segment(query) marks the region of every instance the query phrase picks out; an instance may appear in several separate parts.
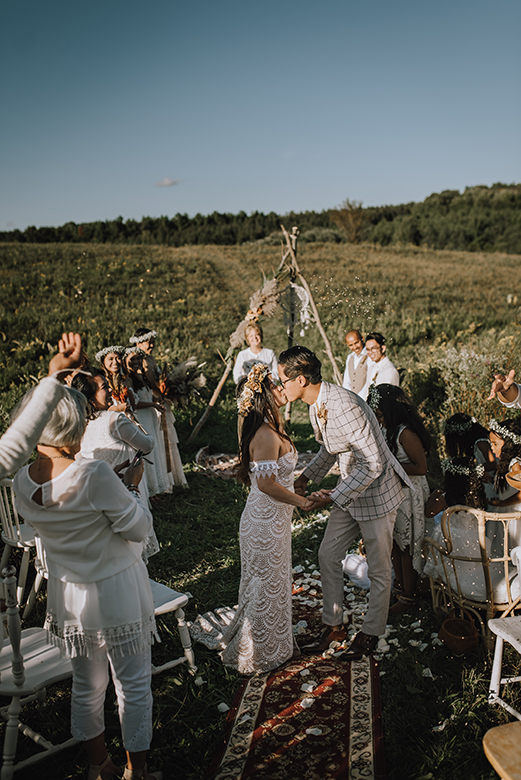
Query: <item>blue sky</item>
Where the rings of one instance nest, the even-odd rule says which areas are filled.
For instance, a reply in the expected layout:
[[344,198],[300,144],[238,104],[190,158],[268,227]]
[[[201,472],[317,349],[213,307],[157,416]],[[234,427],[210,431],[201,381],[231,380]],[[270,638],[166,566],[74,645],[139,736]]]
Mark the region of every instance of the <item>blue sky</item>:
[[[481,184],[521,182],[520,84],[521,70],[521,5],[518,0],[364,0],[303,0],[223,1],[105,0],[20,0],[4,3],[1,10],[0,45],[2,120],[0,127],[0,230],[99,220],[189,213],[323,210],[350,198],[372,206],[422,200],[433,192]],[[170,186],[156,186],[164,180],[176,182]]]

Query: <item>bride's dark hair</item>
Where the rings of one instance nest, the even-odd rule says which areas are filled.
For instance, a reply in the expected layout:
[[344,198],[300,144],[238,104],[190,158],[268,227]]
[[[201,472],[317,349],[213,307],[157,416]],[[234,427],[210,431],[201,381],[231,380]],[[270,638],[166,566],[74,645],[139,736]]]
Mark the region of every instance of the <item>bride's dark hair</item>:
[[[245,416],[239,415],[238,424],[239,448],[239,463],[235,470],[235,476],[241,482],[247,485],[251,485],[250,474],[250,454],[249,449],[252,439],[263,423],[267,422],[274,431],[283,439],[290,441],[290,439],[284,430],[283,422],[273,395],[270,375],[268,374],[260,384],[260,392],[254,392],[249,410]],[[239,400],[248,378],[244,377],[238,383],[236,395]]]

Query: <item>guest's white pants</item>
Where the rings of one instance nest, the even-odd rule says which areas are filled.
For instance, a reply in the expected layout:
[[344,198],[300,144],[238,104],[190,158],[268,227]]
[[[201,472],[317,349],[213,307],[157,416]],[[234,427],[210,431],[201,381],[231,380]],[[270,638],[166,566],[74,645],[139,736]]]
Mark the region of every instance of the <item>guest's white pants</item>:
[[322,620],[325,625],[334,626],[343,624],[344,576],[341,562],[360,532],[365,546],[368,565],[368,576],[371,582],[368,607],[362,627],[363,633],[379,636],[385,632],[389,607],[392,572],[391,556],[393,533],[397,510],[391,512],[374,520],[356,521],[349,512],[333,506],[323,539],[319,551],[319,558],[323,598]]
[[90,740],[104,732],[104,701],[109,679],[109,663],[116,693],[124,747],[129,753],[149,750],[152,734],[151,654],[149,649],[145,654],[134,654],[121,657],[113,657],[109,654],[103,660],[93,660],[82,656],[71,659],[73,671],[73,679],[71,703],[71,729],[73,737],[82,741]]

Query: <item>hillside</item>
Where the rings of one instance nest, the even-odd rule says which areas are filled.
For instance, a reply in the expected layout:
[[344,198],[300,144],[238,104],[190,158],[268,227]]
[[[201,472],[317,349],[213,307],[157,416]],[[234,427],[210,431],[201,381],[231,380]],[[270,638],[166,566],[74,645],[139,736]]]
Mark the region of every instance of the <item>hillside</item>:
[[139,221],[118,219],[83,224],[71,222],[59,227],[29,227],[24,231],[17,230],[0,232],[0,242],[39,243],[103,243],[180,246],[214,244],[224,246],[241,245],[252,241],[278,245],[280,240],[279,227],[282,221],[288,227],[299,225],[302,242],[320,242],[343,243],[349,240],[383,246],[409,244],[437,249],[515,253],[521,253],[521,185],[497,183],[490,187],[483,186],[467,187],[463,193],[455,189],[432,194],[422,202],[361,209],[359,228],[354,236],[337,227],[343,223],[337,219],[340,208],[319,212],[289,213],[284,215],[240,212],[236,214],[214,212],[207,216],[199,214],[192,218],[185,214],[155,218],[145,217]]

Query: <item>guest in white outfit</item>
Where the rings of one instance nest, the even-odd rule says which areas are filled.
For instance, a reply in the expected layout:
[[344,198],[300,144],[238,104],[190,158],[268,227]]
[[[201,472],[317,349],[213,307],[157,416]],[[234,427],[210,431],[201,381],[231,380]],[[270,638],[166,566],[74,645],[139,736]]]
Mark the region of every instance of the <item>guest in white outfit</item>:
[[319,552],[323,597],[322,621],[324,629],[318,641],[307,648],[307,652],[323,652],[332,641],[343,641],[346,637],[343,622],[344,580],[342,562],[346,552],[361,532],[366,549],[371,585],[368,608],[363,625],[343,658],[355,660],[374,652],[380,635],[385,631],[389,606],[391,582],[391,554],[394,525],[398,508],[405,499],[403,486],[413,487],[410,480],[396,458],[390,452],[374,414],[361,398],[339,386],[321,381],[321,364],[315,354],[306,348],[296,346],[279,355],[279,374],[288,402],[302,400],[310,406],[310,418],[320,450],[295,482],[295,492],[304,496],[308,480],[319,482],[338,459],[341,476],[334,490],[320,490],[310,496],[314,501],[311,510],[331,506],[330,516]]
[[359,330],[351,330],[346,334],[345,339],[347,345],[351,352],[347,357],[343,379],[343,387],[359,395],[364,392],[366,380],[368,359],[362,336]]
[[[141,559],[142,543],[151,530],[152,518],[140,494],[139,485],[143,470],[142,464],[128,468],[121,482],[106,462],[99,460],[75,459],[85,430],[86,404],[84,395],[68,387],[40,436],[35,462],[19,471],[14,480],[17,508],[42,539],[46,551],[49,575],[46,625],[53,643],[62,648],[71,661],[73,672],[71,704],[71,724],[73,736],[84,743],[90,763],[88,780],[110,780],[118,771],[107,752],[104,731],[104,698],[109,679],[109,663],[115,688],[127,762],[124,780],[159,780],[160,774],[149,774],[146,767],[146,755],[152,736],[152,707],[150,646],[156,634],[153,599],[146,567]],[[31,403],[31,391],[17,408],[20,413]]]
[[238,353],[233,371],[233,377],[236,385],[242,377],[247,377],[253,365],[260,363],[268,366],[272,377],[273,381],[278,382],[277,363],[277,359],[274,351],[262,346],[263,336],[262,328],[256,323],[253,322],[246,327],[245,338],[249,348],[243,350]]
[[367,369],[367,374],[365,387],[360,393],[361,397],[367,400],[370,385],[388,384],[399,386],[400,382],[399,372],[394,365],[386,355],[385,339],[383,335],[377,332],[372,332],[367,335],[365,347],[369,358]]

